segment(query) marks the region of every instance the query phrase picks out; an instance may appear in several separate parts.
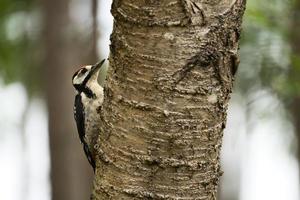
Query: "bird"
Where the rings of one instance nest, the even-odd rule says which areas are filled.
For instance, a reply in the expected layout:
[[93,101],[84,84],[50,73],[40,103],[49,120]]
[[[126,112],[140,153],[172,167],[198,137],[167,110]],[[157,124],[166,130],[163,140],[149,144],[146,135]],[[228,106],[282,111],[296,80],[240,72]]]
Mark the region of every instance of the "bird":
[[96,143],[97,137],[99,134],[99,123],[100,117],[98,112],[102,105],[104,97],[103,87],[98,83],[98,77],[100,68],[104,65],[105,59],[94,65],[86,65],[80,68],[76,71],[72,77],[72,83],[76,91],[75,99],[74,104],[74,116],[80,141],[82,143],[84,152],[90,164],[93,168],[94,172],[96,167],[94,152],[94,146]]

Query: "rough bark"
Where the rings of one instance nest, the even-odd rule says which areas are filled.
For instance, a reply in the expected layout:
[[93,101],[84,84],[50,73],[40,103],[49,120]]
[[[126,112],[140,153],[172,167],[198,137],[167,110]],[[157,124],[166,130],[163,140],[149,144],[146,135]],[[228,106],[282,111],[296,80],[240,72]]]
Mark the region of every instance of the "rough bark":
[[115,19],[111,42],[110,66],[105,87],[105,98],[101,114],[101,132],[99,136],[97,148],[98,152],[96,174],[92,199],[216,199],[217,186],[221,173],[219,159],[223,131],[225,127],[227,106],[232,88],[234,77],[238,64],[238,42],[240,35],[242,17],[245,6],[245,0],[168,0],[161,1],[148,0],[114,0],[112,6],[112,13]]
[[82,65],[83,53],[80,47],[79,40],[75,40],[73,32],[70,32],[71,28],[69,17],[69,0],[51,0],[53,1],[44,0],[43,2],[44,28],[43,37],[45,54],[44,63],[44,77],[46,97],[49,116],[49,124],[51,163],[51,172],[52,200],[79,200],[88,199],[91,192],[92,170],[87,161],[83,152],[77,133],[73,116],[74,90],[71,83],[71,78],[76,66]]

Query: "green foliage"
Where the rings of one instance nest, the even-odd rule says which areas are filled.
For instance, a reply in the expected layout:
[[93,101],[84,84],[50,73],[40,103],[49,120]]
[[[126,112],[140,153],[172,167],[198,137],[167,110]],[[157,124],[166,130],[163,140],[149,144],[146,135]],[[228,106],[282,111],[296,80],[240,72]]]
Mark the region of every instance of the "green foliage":
[[[244,19],[244,29],[242,35],[241,47],[240,51],[241,57],[241,63],[239,69],[235,88],[242,94],[246,94],[263,87],[272,89],[282,97],[287,98],[294,95],[300,95],[300,60],[299,55],[292,53],[289,40],[292,12],[295,8],[295,0],[270,0],[266,1],[258,0],[248,0],[246,12]],[[34,0],[0,0],[0,78],[4,79],[5,83],[20,81],[24,84],[31,95],[36,94],[40,88],[41,57],[40,36],[39,11]]]
[[5,83],[20,81],[25,85],[30,95],[36,93],[39,89],[38,78],[40,73],[39,64],[40,63],[37,46],[39,37],[37,33],[40,27],[35,27],[34,14],[36,13],[36,9],[32,0],[1,0],[0,3],[0,67],[1,79],[4,79]]
[[299,59],[295,56],[291,59],[291,51],[289,35],[291,30],[291,9],[293,9],[293,0],[271,0],[267,1],[255,0],[249,0],[247,6],[246,13],[244,19],[244,28],[242,36],[241,47],[240,51],[241,57],[241,63],[239,69],[236,85],[236,89],[241,93],[246,95],[260,88],[270,89],[277,93],[283,100],[299,93],[299,81],[292,81],[294,80],[299,80],[300,70],[291,70],[295,67],[300,65]]
[[248,25],[260,27],[262,29],[267,29],[281,32],[285,29],[286,29],[289,22],[289,12],[292,2],[292,0],[270,0],[266,1],[256,0],[250,0],[247,2],[247,6],[245,23],[248,27]]
[[289,80],[287,84],[288,87],[287,88],[289,93],[287,94],[295,96],[300,96],[300,55],[298,54],[293,54],[292,52],[291,59],[291,69],[289,75]]

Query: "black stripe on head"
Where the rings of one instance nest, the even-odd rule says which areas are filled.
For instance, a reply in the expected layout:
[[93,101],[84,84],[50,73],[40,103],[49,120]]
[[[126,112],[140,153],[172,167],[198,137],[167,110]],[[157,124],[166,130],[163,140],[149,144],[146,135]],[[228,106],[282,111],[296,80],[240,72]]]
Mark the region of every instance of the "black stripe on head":
[[95,98],[96,96],[91,89],[85,86],[84,87],[84,88],[82,92],[86,94],[85,95],[89,98]]
[[82,74],[86,73],[88,71],[85,67],[81,69],[80,72]]
[[88,71],[85,67],[83,67],[81,68],[74,73],[72,77],[72,81],[75,77],[76,76],[79,74],[83,74],[82,75]]
[[91,89],[87,87],[84,85],[75,84],[74,86],[76,90],[80,93],[84,93],[87,97],[88,98],[95,98],[96,96]]
[[104,58],[103,60],[99,62],[94,65],[93,64],[90,72],[86,77],[83,82],[83,85],[87,85],[86,84],[91,77],[95,72],[100,70],[100,68],[104,65],[102,64],[106,61],[105,60]]

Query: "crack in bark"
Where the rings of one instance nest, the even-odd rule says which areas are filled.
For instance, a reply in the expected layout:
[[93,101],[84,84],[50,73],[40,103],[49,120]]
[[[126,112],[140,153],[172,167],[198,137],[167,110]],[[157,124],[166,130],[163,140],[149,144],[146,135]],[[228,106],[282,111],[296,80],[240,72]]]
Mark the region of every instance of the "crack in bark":
[[189,20],[188,20],[191,25],[198,25],[202,26],[206,25],[206,19],[205,14],[203,10],[197,1],[196,3],[195,0],[181,0],[184,7],[185,13]]

